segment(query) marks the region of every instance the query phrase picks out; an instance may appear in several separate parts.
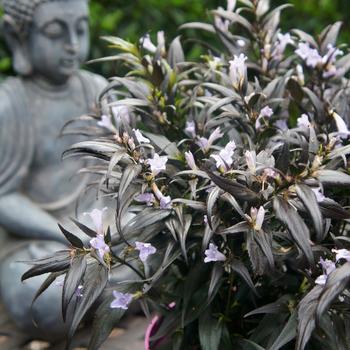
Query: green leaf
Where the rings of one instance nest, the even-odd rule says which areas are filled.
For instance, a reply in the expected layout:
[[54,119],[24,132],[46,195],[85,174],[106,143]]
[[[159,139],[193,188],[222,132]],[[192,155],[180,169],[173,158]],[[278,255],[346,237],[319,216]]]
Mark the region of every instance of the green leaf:
[[350,280],[350,263],[348,262],[342,266],[333,271],[328,277],[325,285],[319,300],[316,311],[316,317],[317,323],[320,323],[321,318],[324,312],[328,309],[330,305],[334,300],[336,298],[341,294],[348,285]]
[[205,169],[210,178],[218,187],[227,192],[236,198],[242,200],[247,201],[252,204],[260,202],[260,197],[258,194],[247,187],[235,181],[233,181],[217,175],[210,171],[211,170]]
[[242,26],[250,33],[254,32],[253,31],[253,28],[249,21],[242,16],[237,13],[226,11],[222,9],[220,9],[212,11],[213,14],[229,20],[233,23],[238,23]]
[[173,69],[177,66],[177,64],[181,63],[185,61],[185,58],[182,46],[180,40],[180,36],[179,36],[174,39],[170,45],[168,53],[168,61],[170,65]]
[[302,250],[311,265],[314,265],[314,259],[312,251],[310,244],[310,234],[308,228],[302,219],[297,212],[288,202],[281,198],[277,197],[273,200],[273,205],[276,216],[279,220],[286,224],[290,232],[290,233],[298,247]]
[[308,342],[315,327],[315,313],[317,306],[319,297],[324,287],[317,285],[302,299],[298,306],[298,324],[296,350],[303,350]]
[[85,248],[83,243],[80,239],[70,232],[63,228],[63,226],[58,223],[58,225],[61,231],[69,242],[71,243],[73,247],[81,249]]
[[315,195],[311,188],[306,185],[300,184],[296,186],[296,192],[298,196],[303,203],[312,219],[316,232],[317,241],[320,242],[324,239],[324,235],[323,220],[320,208]]
[[120,182],[118,193],[118,199],[119,201],[123,201],[123,197],[126,191],[129,187],[131,183],[140,173],[142,169],[140,165],[136,165],[132,164],[127,166],[123,172]]
[[47,258],[37,260],[32,263],[36,265],[30,269],[22,276],[21,280],[22,282],[27,279],[36,276],[51,272],[59,272],[67,269],[70,265],[71,255],[69,250],[60,251],[55,253],[56,254]]
[[173,158],[176,158],[179,153],[180,153],[175,143],[170,141],[169,139],[162,135],[158,135],[151,133],[143,131],[143,134],[151,140],[161,151],[166,153],[168,155]]
[[222,331],[222,326],[221,322],[217,319],[213,318],[210,310],[208,310],[200,316],[198,330],[199,328],[199,337],[202,350],[219,350],[220,343]]
[[320,202],[319,205],[322,213],[324,217],[329,218],[341,220],[350,219],[350,211],[345,209],[339,204],[333,200],[329,198],[327,198]]
[[198,29],[207,31],[211,33],[215,33],[215,28],[210,24],[198,22],[191,22],[181,25],[179,28],[179,30],[188,29]]
[[222,263],[215,263],[211,273],[210,282],[208,292],[208,300],[212,300],[215,295],[218,291],[219,287],[221,286],[222,282],[221,278],[224,272],[223,266]]
[[103,302],[100,304],[95,313],[93,323],[91,329],[92,333],[88,348],[88,350],[98,350],[104,342],[125,313],[126,310],[120,308],[114,309],[110,308],[110,305],[113,299],[113,295],[105,298]]
[[242,233],[247,232],[250,228],[250,226],[248,222],[244,221],[242,222],[241,222],[217,232],[217,234],[224,235],[234,234],[238,233]]
[[83,279],[87,266],[87,261],[85,255],[80,255],[73,258],[71,262],[71,265],[65,277],[63,289],[62,294],[62,310],[63,320],[66,321],[66,315],[69,303],[70,303],[76,292],[78,287]]
[[347,174],[343,172],[334,170],[322,169],[324,170],[318,170],[318,171],[314,173],[314,176],[319,179],[320,182],[325,186],[341,186],[348,187],[350,184],[350,176]]
[[207,215],[208,223],[210,228],[213,229],[212,221],[213,211],[214,206],[220,195],[221,189],[218,187],[216,187],[212,189],[207,197]]
[[288,320],[287,324],[285,326],[277,338],[268,350],[278,350],[282,348],[283,346],[287,344],[295,338],[297,334],[297,315],[296,311],[294,311]]
[[322,41],[321,46],[321,48],[322,54],[328,51],[327,50],[328,45],[336,46],[336,44],[340,29],[342,25],[342,22],[338,21],[332,25],[330,25],[321,33],[320,40]]
[[108,279],[108,270],[102,265],[98,263],[93,263],[88,266],[85,275],[83,286],[84,296],[78,300],[76,305],[71,323],[69,329],[67,337],[67,348],[69,348],[70,343],[81,321],[87,312],[101,294],[106,286]]
[[96,237],[97,233],[98,232],[96,232],[85,225],[81,223],[75,219],[74,218],[70,218],[75,225],[83,232],[88,236],[92,238]]
[[248,317],[259,314],[279,314],[288,312],[288,309],[287,304],[291,296],[285,295],[279,299],[275,302],[267,304],[252,311],[243,316]]
[[232,270],[236,272],[247,284],[257,296],[259,295],[252,280],[248,270],[241,260],[233,259],[231,265],[230,265]]

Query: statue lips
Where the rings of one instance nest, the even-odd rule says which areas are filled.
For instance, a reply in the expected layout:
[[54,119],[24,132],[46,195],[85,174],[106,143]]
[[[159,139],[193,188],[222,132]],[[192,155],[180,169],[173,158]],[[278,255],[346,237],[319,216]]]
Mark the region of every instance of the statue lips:
[[60,70],[61,72],[65,72],[66,74],[70,74],[75,71],[79,69],[80,63],[79,59],[76,57],[72,58],[62,58],[60,61]]

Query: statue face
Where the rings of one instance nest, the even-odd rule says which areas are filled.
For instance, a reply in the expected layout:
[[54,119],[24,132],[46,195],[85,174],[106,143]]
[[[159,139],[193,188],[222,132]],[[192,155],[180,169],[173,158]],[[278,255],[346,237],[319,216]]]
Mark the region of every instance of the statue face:
[[79,68],[80,64],[86,60],[88,55],[89,47],[88,6],[86,0],[72,0],[68,1],[52,1],[39,5],[34,13],[32,26],[28,39],[28,55],[32,68],[32,74],[39,76],[47,81],[56,85],[65,83],[71,75],[75,73]]

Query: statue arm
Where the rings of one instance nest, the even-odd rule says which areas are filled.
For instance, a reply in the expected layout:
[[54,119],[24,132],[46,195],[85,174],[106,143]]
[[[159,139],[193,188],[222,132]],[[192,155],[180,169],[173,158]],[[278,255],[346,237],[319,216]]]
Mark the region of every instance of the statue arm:
[[56,219],[46,212],[41,209],[26,196],[17,192],[14,192],[7,194],[0,197],[0,225],[5,229],[12,233],[24,238],[37,239],[44,239],[65,242],[64,236],[63,236],[58,227]]
[[[30,121],[25,119],[26,115],[23,111],[27,108],[24,102],[24,93],[18,79],[12,79],[5,80],[0,89],[0,173],[0,226],[11,233],[20,236],[27,238],[34,238],[47,239],[59,241],[64,241],[64,236],[60,234],[56,219],[40,208],[27,197],[19,192],[20,187],[23,179],[27,173],[33,157],[34,147],[34,137],[31,126]],[[19,96],[16,103],[13,91],[17,91]]]

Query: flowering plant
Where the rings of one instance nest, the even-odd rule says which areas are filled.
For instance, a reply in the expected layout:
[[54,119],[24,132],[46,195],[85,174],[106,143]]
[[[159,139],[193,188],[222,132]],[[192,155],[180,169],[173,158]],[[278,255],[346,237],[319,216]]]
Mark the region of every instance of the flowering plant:
[[[90,237],[86,242],[61,227],[72,247],[38,263],[24,275],[24,279],[47,272],[51,273],[38,293],[42,293],[59,275],[64,274],[63,315],[71,309],[69,340],[90,308],[95,314],[89,350],[98,348],[131,303],[139,303],[147,316],[157,312],[146,334],[146,349],[290,349],[346,349],[349,342],[350,301],[349,200],[349,82],[345,77],[350,67],[350,55],[336,46],[340,23],[328,26],[316,39],[297,28],[284,34],[279,27],[280,15],[287,5],[270,10],[268,0],[240,0],[229,0],[226,9],[220,8],[212,11],[213,23],[188,23],[181,28],[205,30],[218,38],[217,47],[208,47],[208,53],[197,62],[187,62],[179,37],[167,45],[163,33],[158,33],[156,46],[147,35],[136,45],[114,37],[105,38],[119,53],[107,59],[123,61],[130,71],[125,77],[114,77],[99,98],[97,114],[89,117],[94,123],[76,130],[92,137],[88,140],[74,145],[65,153],[66,157],[93,157],[99,162],[85,170],[101,176],[98,183],[100,194],[115,201],[115,222],[106,230],[103,225],[103,212],[95,210],[90,214],[95,230],[74,220],[76,227]],[[127,280],[118,280],[118,272],[125,265],[132,273]],[[82,296],[75,298],[77,286],[82,288]]]

